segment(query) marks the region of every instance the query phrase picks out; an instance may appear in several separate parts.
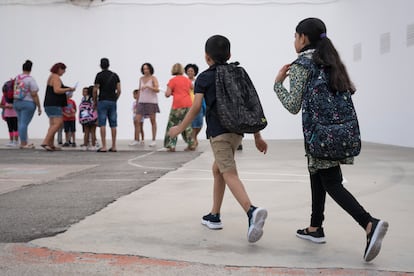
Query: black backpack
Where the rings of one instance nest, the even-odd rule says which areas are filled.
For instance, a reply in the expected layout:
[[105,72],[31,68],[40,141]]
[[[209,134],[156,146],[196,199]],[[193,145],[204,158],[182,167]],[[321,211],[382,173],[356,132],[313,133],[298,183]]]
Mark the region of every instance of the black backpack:
[[361,148],[361,142],[360,131],[356,112],[353,103],[350,91],[331,91],[329,87],[329,75],[324,67],[318,67],[311,59],[304,57],[300,57],[294,63],[302,65],[310,71],[307,88],[303,95],[302,110],[302,122],[306,151],[312,156],[320,159],[331,160],[340,160],[359,155]]
[[255,133],[263,129],[268,125],[256,90],[252,82],[244,68],[240,67],[238,62],[234,63],[218,65],[216,67],[216,77],[215,81],[216,87],[216,96],[217,114],[222,126],[233,133],[243,134],[244,133]]

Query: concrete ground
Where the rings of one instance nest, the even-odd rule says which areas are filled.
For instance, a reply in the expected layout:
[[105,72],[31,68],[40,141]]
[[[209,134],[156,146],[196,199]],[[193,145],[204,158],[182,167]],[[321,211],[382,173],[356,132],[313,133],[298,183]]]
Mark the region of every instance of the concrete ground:
[[[212,204],[212,175],[210,170],[213,158],[207,142],[203,141],[198,150],[202,154],[177,169],[172,169],[171,164],[180,153],[166,153],[159,147],[155,150],[146,146],[128,147],[126,140],[119,143],[118,153],[99,153],[79,151],[79,155],[91,154],[102,155],[116,154],[118,161],[125,156],[124,165],[138,169],[126,171],[122,177],[130,179],[143,177],[155,171],[164,170],[168,171],[155,181],[119,198],[102,209],[71,225],[66,231],[55,236],[36,239],[26,243],[2,243],[0,249],[0,274],[5,275],[298,275],[414,275],[414,240],[411,234],[413,226],[412,211],[414,207],[414,149],[368,143],[363,143],[363,149],[354,166],[343,166],[345,185],[367,210],[374,216],[388,221],[390,226],[379,256],[370,263],[363,262],[362,256],[365,246],[365,234],[355,221],[329,198],[327,202],[324,227],[327,243],[318,245],[295,237],[296,229],[308,226],[310,210],[310,189],[302,141],[269,141],[269,152],[265,155],[258,153],[252,140],[244,140],[243,150],[238,152],[236,158],[240,176],[253,203],[268,210],[269,215],[265,225],[263,238],[253,245],[247,242],[247,216],[227,189],[221,213],[225,229],[212,231],[200,225],[201,216],[209,212]],[[0,188],[4,192],[17,191],[34,180],[9,171],[0,176]],[[49,164],[55,167],[55,175],[45,174],[37,185],[43,185],[49,181],[81,169],[72,164],[63,172],[64,165]],[[157,161],[147,162],[148,158],[156,151],[162,156]],[[9,180],[17,177],[22,181],[14,181],[14,187],[6,186]],[[0,168],[4,169],[7,165],[0,161]],[[48,158],[48,154],[40,154],[41,158]],[[185,149],[182,144],[177,150]]]

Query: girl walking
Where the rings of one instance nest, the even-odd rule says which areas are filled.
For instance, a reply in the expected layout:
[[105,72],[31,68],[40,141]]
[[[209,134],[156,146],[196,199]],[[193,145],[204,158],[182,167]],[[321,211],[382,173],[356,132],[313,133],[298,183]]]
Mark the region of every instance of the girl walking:
[[[304,129],[305,141],[307,131],[306,124],[308,119],[324,115],[324,101],[313,103],[312,98],[314,76],[322,71],[327,77],[330,93],[354,93],[355,89],[343,64],[334,46],[328,37],[325,25],[319,18],[308,18],[301,21],[296,28],[294,45],[299,57],[291,64],[284,65],[280,70],[275,79],[274,90],[285,108],[291,113],[296,114],[302,109],[302,117]],[[387,222],[373,217],[363,208],[355,198],[342,184],[343,179],[340,164],[353,164],[353,157],[349,157],[342,160],[331,160],[319,159],[311,155],[307,146],[305,148],[310,176],[312,203],[312,211],[309,227],[297,231],[296,236],[317,243],[325,243],[325,237],[323,227],[326,192],[365,230],[367,237],[367,242],[363,256],[364,260],[368,262],[374,259],[379,253],[382,241],[386,233],[388,226]],[[290,80],[290,92],[283,86],[283,82],[289,74]],[[310,108],[311,103],[318,108]],[[316,113],[316,109],[323,111]]]

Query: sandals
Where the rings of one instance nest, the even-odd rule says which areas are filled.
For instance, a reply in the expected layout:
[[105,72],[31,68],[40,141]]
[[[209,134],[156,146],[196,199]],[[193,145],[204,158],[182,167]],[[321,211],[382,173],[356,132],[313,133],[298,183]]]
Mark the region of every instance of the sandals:
[[42,147],[47,151],[54,151],[54,149],[50,146],[46,144],[42,144],[41,147]]
[[188,146],[188,147],[183,150],[185,151],[195,151],[196,149],[196,148],[193,144],[192,146]]
[[49,147],[51,147],[53,151],[62,151],[62,148],[61,147],[57,147],[57,146],[52,145]]
[[110,149],[107,151],[112,152],[117,152],[117,150],[112,148],[108,148]]
[[103,148],[99,148],[96,152],[107,152],[107,150],[103,150]]
[[25,146],[20,146],[20,149],[35,149],[35,148],[34,144],[30,143],[32,144],[23,145]]

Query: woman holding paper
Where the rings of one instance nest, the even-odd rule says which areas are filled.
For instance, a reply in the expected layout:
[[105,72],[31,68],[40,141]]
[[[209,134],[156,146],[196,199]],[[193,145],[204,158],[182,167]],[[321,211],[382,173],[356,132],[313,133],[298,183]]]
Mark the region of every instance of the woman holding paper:
[[49,128],[41,146],[48,151],[53,151],[61,149],[54,145],[54,137],[56,133],[63,124],[63,120],[62,107],[67,106],[67,100],[66,93],[69,92],[75,91],[75,88],[69,87],[64,86],[61,80],[61,76],[65,73],[66,69],[66,65],[62,63],[55,63],[50,70],[51,73],[48,79],[47,84],[46,92],[44,102],[44,108],[46,113],[49,118]]

